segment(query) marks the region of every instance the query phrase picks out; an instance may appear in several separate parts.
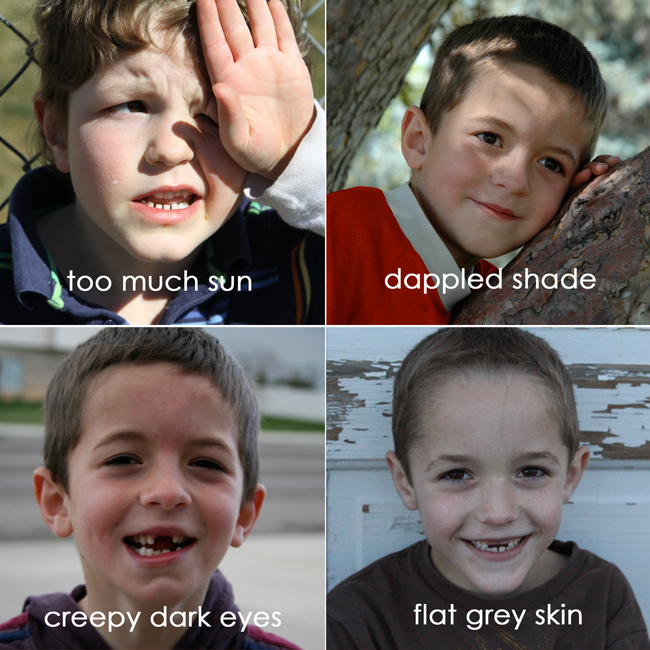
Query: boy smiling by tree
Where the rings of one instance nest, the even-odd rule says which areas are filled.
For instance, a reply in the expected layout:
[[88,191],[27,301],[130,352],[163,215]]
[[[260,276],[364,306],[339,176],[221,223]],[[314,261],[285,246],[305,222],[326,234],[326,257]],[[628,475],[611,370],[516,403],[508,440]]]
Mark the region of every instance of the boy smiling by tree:
[[[496,269],[484,260],[516,250],[544,228],[555,215],[568,191],[573,190],[620,161],[617,157],[601,156],[590,162],[607,110],[607,92],[595,60],[579,40],[556,25],[526,16],[507,16],[480,20],[452,31],[440,47],[420,106],[408,107],[402,123],[401,149],[412,172],[410,183],[386,193],[374,188],[351,188],[328,196],[328,322],[332,324],[447,324],[454,305],[471,291],[467,285],[450,291],[423,290],[427,277],[476,272],[484,278]],[[397,288],[391,278],[400,270],[403,277],[413,273],[420,278],[419,286],[412,280]],[[363,260],[352,266],[348,260]]]

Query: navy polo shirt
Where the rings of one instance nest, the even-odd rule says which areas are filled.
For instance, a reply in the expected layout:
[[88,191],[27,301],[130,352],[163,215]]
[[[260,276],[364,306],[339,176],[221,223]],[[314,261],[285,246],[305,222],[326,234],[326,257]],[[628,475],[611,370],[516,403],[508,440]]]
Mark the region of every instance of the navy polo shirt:
[[[198,279],[198,290],[191,281],[186,290],[181,289],[169,303],[157,324],[324,324],[324,238],[310,232],[294,228],[285,223],[273,209],[245,199],[235,213],[204,245],[200,255],[188,274]],[[69,178],[44,167],[28,172],[17,184],[11,194],[7,224],[0,225],[0,324],[128,324],[122,317],[83,298],[82,292],[69,292],[64,274],[59,272],[37,233],[35,221],[38,216],[71,203],[76,198]],[[238,276],[249,276],[252,282],[242,281],[238,290]]]

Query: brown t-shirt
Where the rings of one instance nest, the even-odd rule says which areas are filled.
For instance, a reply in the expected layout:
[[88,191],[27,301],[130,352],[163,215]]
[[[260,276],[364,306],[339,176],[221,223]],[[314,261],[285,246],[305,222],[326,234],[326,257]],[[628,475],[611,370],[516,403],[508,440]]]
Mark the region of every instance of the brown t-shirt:
[[[524,593],[502,598],[487,599],[463,590],[442,577],[430,563],[428,542],[423,541],[399,552],[386,556],[340,583],[328,594],[328,608],[327,650],[438,650],[650,650],[650,641],[641,612],[629,583],[617,567],[570,542],[553,542],[551,549],[570,558],[559,573],[542,585]],[[415,623],[417,608],[419,624]]]

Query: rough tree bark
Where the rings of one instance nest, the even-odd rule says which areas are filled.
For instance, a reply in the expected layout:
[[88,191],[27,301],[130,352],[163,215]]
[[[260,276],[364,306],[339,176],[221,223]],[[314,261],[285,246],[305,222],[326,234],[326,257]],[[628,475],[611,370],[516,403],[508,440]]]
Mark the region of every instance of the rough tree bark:
[[343,186],[352,159],[366,134],[375,127],[391,99],[399,92],[406,74],[421,48],[425,44],[453,0],[327,0],[327,43],[328,191],[335,191]]
[[[504,270],[502,289],[483,289],[458,305],[451,321],[456,324],[650,324],[650,147],[598,178],[568,200],[548,227],[534,238]],[[561,275],[577,269],[578,277],[586,273],[592,273],[598,281],[593,289],[575,289],[513,288],[515,273],[524,274],[527,269],[541,278],[546,273]]]

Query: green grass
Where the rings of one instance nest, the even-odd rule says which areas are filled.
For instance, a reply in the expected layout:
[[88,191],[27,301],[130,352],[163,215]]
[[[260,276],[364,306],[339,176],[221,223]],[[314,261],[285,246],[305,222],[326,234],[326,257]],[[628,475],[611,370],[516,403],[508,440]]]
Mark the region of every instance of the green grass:
[[282,418],[268,417],[263,416],[261,426],[262,431],[275,431],[298,432],[302,432],[319,433],[324,434],[325,430],[325,426],[323,422],[306,421]]
[[43,424],[42,402],[28,402],[16,400],[17,401],[0,401],[0,422],[13,423],[36,424]]

